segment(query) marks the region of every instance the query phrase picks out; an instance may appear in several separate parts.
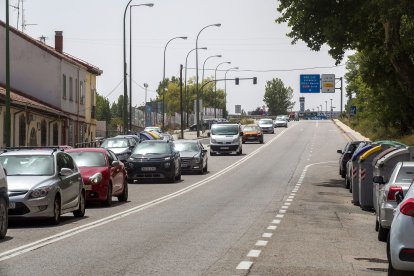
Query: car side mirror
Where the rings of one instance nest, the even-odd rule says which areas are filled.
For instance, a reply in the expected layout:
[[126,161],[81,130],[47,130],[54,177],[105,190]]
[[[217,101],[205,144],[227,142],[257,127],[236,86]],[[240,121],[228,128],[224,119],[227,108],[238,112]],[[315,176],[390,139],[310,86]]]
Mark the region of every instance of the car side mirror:
[[401,191],[397,191],[395,194],[395,198],[398,205],[399,204],[403,201],[404,197],[403,193]]
[[113,161],[111,165],[113,166],[111,167],[118,167],[120,165],[120,161],[116,160],[114,161]]
[[342,150],[337,150],[337,153],[342,154],[343,153]]
[[73,170],[69,168],[62,168],[59,173],[60,176],[68,176],[72,174],[73,174]]
[[383,176],[374,176],[373,178],[373,182],[376,183],[381,184],[385,184],[385,182]]

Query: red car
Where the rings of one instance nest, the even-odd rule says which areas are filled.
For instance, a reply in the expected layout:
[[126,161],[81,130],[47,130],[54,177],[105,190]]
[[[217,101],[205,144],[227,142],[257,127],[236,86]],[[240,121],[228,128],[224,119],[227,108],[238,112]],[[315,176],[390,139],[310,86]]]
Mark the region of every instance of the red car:
[[127,201],[128,197],[128,193],[127,174],[123,163],[117,159],[116,155],[110,150],[103,148],[78,148],[65,150],[75,161],[80,171],[85,187],[87,201],[102,202],[103,205],[108,206],[112,205],[112,197],[116,196],[119,201]]

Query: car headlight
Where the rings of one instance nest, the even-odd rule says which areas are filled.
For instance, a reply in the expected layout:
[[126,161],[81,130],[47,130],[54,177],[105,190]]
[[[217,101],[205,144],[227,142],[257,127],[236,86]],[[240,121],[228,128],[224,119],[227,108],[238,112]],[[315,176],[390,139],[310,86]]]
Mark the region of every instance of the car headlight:
[[47,196],[48,192],[53,188],[50,187],[40,187],[42,188],[38,188],[32,191],[30,195],[30,198],[39,198]]
[[233,141],[233,143],[238,143],[239,142],[239,138],[235,138]]
[[89,183],[92,184],[97,184],[101,182],[102,178],[102,174],[101,173],[97,173],[95,174],[89,178]]
[[214,139],[211,139],[211,143],[217,144],[216,143],[218,142]]
[[164,160],[167,161],[171,160],[171,157],[169,156],[167,157],[165,157]]
[[194,159],[195,163],[200,163],[201,162],[201,158],[199,157],[195,157]]

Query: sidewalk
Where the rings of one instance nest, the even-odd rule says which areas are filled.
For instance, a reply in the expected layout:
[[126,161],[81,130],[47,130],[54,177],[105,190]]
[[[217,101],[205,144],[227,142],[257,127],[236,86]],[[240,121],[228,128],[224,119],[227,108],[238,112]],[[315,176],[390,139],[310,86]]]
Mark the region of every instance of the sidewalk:
[[362,135],[358,132],[355,131],[348,126],[337,119],[333,119],[334,122],[338,127],[350,140],[357,141],[370,141],[370,139]]

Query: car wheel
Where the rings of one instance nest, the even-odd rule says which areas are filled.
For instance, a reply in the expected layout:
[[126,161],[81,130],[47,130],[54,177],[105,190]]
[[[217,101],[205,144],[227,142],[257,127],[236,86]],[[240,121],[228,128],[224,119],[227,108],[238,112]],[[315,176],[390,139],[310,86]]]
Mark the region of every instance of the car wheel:
[[181,170],[179,170],[179,172],[177,176],[176,175],[176,180],[179,181],[181,180]]
[[375,229],[378,233],[379,230],[379,221],[377,216],[376,215]]
[[210,151],[210,156],[212,156],[217,155],[215,153]]
[[174,167],[171,173],[171,176],[167,179],[169,183],[175,183],[176,176],[175,175],[175,167]]
[[107,195],[105,200],[102,204],[107,207],[110,207],[112,204],[112,184],[110,181],[108,184]]
[[240,149],[237,153],[237,155],[241,155],[242,153],[242,148],[240,148]]
[[259,138],[259,143],[262,144],[263,144],[264,141],[262,137],[260,140]]
[[74,211],[73,214],[76,217],[84,217],[85,213],[85,193],[83,190],[80,194],[79,201],[79,206],[78,210]]
[[350,187],[350,182],[348,178],[345,178],[345,185],[346,189],[349,189]]
[[58,225],[60,222],[61,210],[61,206],[60,197],[57,195],[54,200],[53,211],[53,216],[54,217],[50,218],[50,223],[54,225]]
[[389,229],[385,228],[384,229],[381,225],[381,223],[379,223],[378,230],[378,240],[384,242],[387,240],[388,232],[389,234]]
[[8,208],[6,205],[6,201],[4,198],[0,198],[0,239],[4,239],[6,235],[8,228]]
[[124,180],[124,188],[122,193],[119,197],[118,195],[118,201],[122,202],[126,202],[128,199],[128,193],[129,195],[128,188],[128,184],[126,180]]

